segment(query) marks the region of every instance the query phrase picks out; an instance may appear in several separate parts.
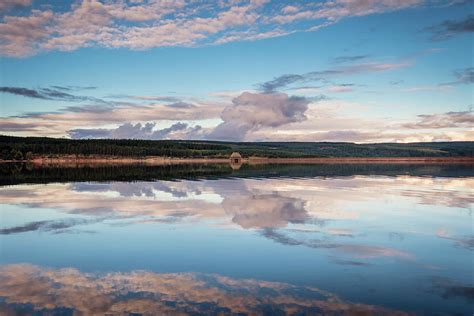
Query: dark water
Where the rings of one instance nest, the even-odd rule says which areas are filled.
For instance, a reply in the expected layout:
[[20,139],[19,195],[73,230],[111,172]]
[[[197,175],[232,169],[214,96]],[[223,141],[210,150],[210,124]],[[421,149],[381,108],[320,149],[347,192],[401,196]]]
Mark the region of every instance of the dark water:
[[236,171],[226,165],[150,166],[58,168],[41,169],[23,165],[5,165],[0,168],[0,315],[145,314],[250,314],[401,315],[410,314],[433,315],[472,315],[474,299],[473,253],[474,245],[472,209],[474,204],[474,167],[469,165],[287,165],[243,166]]

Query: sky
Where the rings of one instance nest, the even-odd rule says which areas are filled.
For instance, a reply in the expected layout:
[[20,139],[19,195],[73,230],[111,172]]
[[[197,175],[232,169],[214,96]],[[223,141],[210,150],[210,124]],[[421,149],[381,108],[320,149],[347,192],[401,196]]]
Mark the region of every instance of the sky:
[[473,89],[474,75],[473,58],[474,2],[459,0],[376,0],[281,1],[259,0],[204,1],[164,0],[95,0],[71,1],[3,0],[0,5],[0,135],[78,138],[185,139],[239,141],[342,141],[359,143],[474,140]]

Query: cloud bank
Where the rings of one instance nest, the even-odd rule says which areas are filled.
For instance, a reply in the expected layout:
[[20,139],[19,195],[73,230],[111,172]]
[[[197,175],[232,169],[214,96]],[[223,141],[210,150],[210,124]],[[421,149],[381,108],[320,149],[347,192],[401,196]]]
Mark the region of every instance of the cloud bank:
[[182,138],[197,139],[201,137],[200,132],[203,128],[198,125],[194,127],[189,127],[188,124],[180,122],[174,124],[167,128],[156,130],[154,130],[156,123],[149,122],[144,124],[138,123],[134,125],[130,123],[126,123],[114,129],[73,129],[68,132],[71,138],[78,139],[100,138],[105,139],[144,139],[151,140],[170,139],[174,138],[178,139]]

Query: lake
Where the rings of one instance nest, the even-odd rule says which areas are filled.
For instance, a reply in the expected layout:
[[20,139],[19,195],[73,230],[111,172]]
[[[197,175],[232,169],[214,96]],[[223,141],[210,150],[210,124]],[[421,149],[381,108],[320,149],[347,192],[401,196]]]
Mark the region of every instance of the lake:
[[137,314],[181,314],[354,315],[472,315],[474,299],[473,248],[474,165],[349,164],[329,165],[245,165],[232,168],[228,165],[132,166],[71,166],[40,168],[32,165],[2,165],[0,191],[0,315]]

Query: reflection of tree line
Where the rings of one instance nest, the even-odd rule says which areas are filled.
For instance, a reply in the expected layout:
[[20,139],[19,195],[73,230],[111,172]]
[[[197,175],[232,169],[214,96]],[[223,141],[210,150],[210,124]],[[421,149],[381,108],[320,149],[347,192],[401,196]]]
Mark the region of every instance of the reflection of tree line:
[[119,165],[64,167],[41,167],[30,164],[0,164],[0,185],[7,185],[27,183],[71,182],[92,181],[143,181],[187,179],[191,180],[203,178],[207,179],[231,177],[253,178],[292,177],[298,178],[352,176],[359,175],[373,175],[396,176],[402,175],[440,177],[469,177],[474,176],[474,166],[465,164],[430,165],[408,164],[339,164],[297,165],[293,164],[285,165],[281,164],[243,165],[239,170],[233,170],[230,166],[223,164],[189,164],[156,166],[142,165]]
[[175,165],[155,166],[137,165],[105,166],[55,167],[39,167],[28,164],[1,164],[0,168],[2,176],[0,181],[0,185],[27,183],[71,182],[90,181],[144,181],[163,180],[186,179],[197,179],[200,177],[209,177],[228,174],[232,171],[227,165]]

